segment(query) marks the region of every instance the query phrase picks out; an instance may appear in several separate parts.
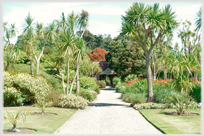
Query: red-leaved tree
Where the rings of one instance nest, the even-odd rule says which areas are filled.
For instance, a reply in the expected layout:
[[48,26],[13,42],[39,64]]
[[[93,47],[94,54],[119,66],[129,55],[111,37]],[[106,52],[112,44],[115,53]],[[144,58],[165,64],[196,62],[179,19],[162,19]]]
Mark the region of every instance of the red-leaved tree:
[[89,58],[90,56],[91,61],[106,61],[105,59],[105,55],[109,52],[104,49],[99,48],[95,48],[94,50],[88,53]]

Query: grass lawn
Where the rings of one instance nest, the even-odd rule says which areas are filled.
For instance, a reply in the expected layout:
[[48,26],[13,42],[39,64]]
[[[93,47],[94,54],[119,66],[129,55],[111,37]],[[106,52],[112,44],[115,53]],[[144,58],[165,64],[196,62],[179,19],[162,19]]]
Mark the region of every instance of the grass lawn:
[[150,122],[155,126],[167,134],[201,134],[201,109],[193,109],[189,110],[190,112],[200,114],[197,116],[177,116],[165,115],[165,113],[176,112],[176,110],[174,109],[166,109],[162,111],[161,109],[143,109],[145,110],[140,110],[140,113]]
[[[23,124],[23,122],[21,119],[17,124],[17,128],[28,128],[37,130],[37,132],[32,133],[35,134],[50,134],[57,130],[60,126],[66,122],[76,111],[75,109],[58,108],[52,107],[51,108],[47,108],[45,109],[45,113],[55,113],[59,115],[55,116],[38,116],[28,115],[26,116],[26,120]],[[21,110],[32,112],[40,112],[39,108],[35,107],[28,106],[24,106],[22,107],[4,107],[3,109],[4,113],[6,111]],[[4,127],[3,125],[4,130],[13,128],[12,127],[12,124],[6,120],[4,120]]]

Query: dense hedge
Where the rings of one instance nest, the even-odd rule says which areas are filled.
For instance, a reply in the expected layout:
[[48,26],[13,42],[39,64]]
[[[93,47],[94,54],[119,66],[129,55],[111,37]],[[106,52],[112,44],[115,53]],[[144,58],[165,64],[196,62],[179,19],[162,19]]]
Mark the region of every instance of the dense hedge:
[[39,76],[33,77],[30,75],[25,73],[17,74],[13,74],[6,72],[5,71],[3,76],[4,82],[4,95],[5,97],[4,106],[9,106],[18,105],[22,102],[26,104],[30,104],[35,102],[37,99],[41,99],[45,97],[47,94],[52,88],[47,81],[43,77]]

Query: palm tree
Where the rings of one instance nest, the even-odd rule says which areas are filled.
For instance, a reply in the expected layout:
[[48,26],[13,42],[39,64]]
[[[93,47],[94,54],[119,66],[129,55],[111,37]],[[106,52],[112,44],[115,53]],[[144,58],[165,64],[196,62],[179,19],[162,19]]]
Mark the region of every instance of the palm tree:
[[85,46],[83,39],[82,39],[79,37],[77,37],[75,41],[76,42],[76,46],[77,48],[75,53],[74,54],[74,55],[76,59],[76,73],[70,89],[70,95],[72,90],[72,89],[74,81],[75,81],[75,78],[77,78],[76,87],[76,92],[79,93],[79,86],[80,88],[79,83],[79,69],[81,61],[86,60],[84,59],[88,59],[88,57]]
[[66,55],[67,55],[67,60],[68,58],[67,63],[67,93],[68,95],[69,85],[69,59],[70,55],[72,55],[75,48],[74,41],[74,37],[72,33],[70,28],[68,28],[65,34],[63,31],[61,34],[62,43],[60,43],[59,48],[59,53]]
[[[78,20],[79,30],[81,34],[81,39],[83,35],[87,29],[89,18],[89,13],[86,11],[82,10],[80,16]],[[81,32],[82,30],[83,28],[83,32]]]
[[56,35],[55,30],[55,26],[54,22],[50,24],[46,27],[45,26],[45,31],[43,26],[42,23],[38,23],[38,21],[36,26],[37,30],[37,33],[38,37],[39,37],[43,38],[43,42],[41,52],[39,56],[38,55],[38,59],[36,55],[33,46],[32,48],[36,63],[36,74],[38,74],[39,68],[40,60],[43,54],[44,50],[45,42],[46,40],[52,42],[55,40]]
[[23,36],[24,34],[23,39],[24,40],[26,41],[26,53],[30,60],[30,65],[31,75],[34,76],[33,69],[33,63],[31,51],[32,51],[33,44],[35,40],[34,35],[34,29],[32,25],[33,25],[33,20],[35,19],[31,17],[30,13],[28,13],[28,15],[25,19],[24,26],[25,24],[25,26],[23,30]]
[[13,63],[13,67],[14,69],[14,64],[16,60],[17,60],[20,53],[20,52],[17,47],[18,46],[12,46],[11,42],[10,41],[12,37],[13,39],[14,35],[15,37],[17,32],[15,28],[15,23],[13,23],[12,25],[11,23],[11,28],[8,28],[8,30],[5,26],[5,33],[6,31],[4,38],[5,43],[6,41],[6,46],[4,48],[5,60],[6,62],[5,71],[7,71],[10,65],[10,63]]
[[[135,3],[126,11],[126,15],[122,17],[123,21],[122,28],[122,35],[130,35],[136,42],[138,44],[141,46],[145,54],[146,58],[146,71],[147,75],[148,91],[148,102],[152,102],[153,100],[153,96],[151,76],[150,60],[150,56],[153,49],[158,43],[162,36],[172,31],[178,25],[175,19],[174,12],[171,11],[171,6],[169,5],[165,6],[165,7],[162,11],[159,7],[159,5],[160,4],[156,3],[152,6],[147,6],[146,7],[144,3]],[[150,47],[148,48],[147,49],[148,45],[147,43],[149,39]]]
[[65,93],[64,80],[64,76],[63,72],[64,74],[63,69],[63,64],[65,61],[65,57],[63,56],[58,56],[56,60],[56,66],[54,67],[60,67],[60,71],[62,78],[61,76],[62,79],[62,83],[63,89],[64,95]]
[[74,37],[75,34],[75,31],[78,18],[79,18],[79,16],[74,14],[73,10],[72,13],[68,15],[67,25],[69,29],[70,28]]
[[10,122],[11,124],[12,122],[13,127],[11,131],[14,132],[20,132],[20,130],[16,128],[17,126],[17,122],[21,119],[23,119],[24,122],[26,119],[26,113],[22,111],[18,111],[17,113],[7,112],[5,113],[4,118],[5,119],[9,120]]
[[202,9],[200,8],[196,15],[197,19],[196,17],[196,23],[195,21],[196,26],[196,30],[199,31],[202,27],[202,21],[201,17]]

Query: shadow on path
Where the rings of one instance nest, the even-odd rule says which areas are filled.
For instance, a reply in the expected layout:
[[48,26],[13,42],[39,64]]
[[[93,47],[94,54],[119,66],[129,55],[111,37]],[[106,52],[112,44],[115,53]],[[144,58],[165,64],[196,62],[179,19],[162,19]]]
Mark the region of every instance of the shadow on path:
[[100,90],[107,90],[105,91],[109,90],[112,91],[116,89],[114,88],[100,88]]
[[128,106],[124,104],[119,104],[105,103],[88,103],[88,106],[103,107],[112,106]]

